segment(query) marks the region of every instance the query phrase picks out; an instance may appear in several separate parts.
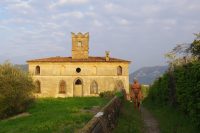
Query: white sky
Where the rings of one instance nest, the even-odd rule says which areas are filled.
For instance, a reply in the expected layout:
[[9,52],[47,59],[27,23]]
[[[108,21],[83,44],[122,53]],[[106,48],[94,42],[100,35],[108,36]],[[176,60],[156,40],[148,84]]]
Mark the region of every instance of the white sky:
[[126,59],[132,61],[130,69],[131,72],[144,66],[165,65],[166,61],[164,54],[172,49],[177,43],[192,42],[195,36],[192,34],[200,31],[200,0],[0,0],[0,64],[6,60],[10,60],[12,63],[23,64],[30,59],[57,56],[71,56],[71,32],[90,32],[90,55],[104,56],[106,50],[110,51],[112,57]]

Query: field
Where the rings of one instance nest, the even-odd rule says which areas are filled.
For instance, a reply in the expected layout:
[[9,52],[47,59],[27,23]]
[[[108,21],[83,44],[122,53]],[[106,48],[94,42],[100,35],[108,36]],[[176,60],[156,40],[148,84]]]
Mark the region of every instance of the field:
[[0,133],[5,133],[3,132],[10,133],[48,133],[52,132],[57,133],[64,133],[62,132],[69,133],[74,132],[81,128],[92,118],[94,114],[97,110],[108,102],[108,100],[106,99],[101,98],[97,97],[86,97],[82,98],[70,98],[60,99],[62,98],[56,99],[49,98],[47,99],[40,99],[36,100],[36,103],[26,112],[30,115],[23,116],[18,118],[3,120],[0,121]]

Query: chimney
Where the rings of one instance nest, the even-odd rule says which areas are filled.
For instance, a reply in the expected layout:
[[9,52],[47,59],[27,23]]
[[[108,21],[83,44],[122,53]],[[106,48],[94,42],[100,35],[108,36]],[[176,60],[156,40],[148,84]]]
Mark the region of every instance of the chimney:
[[110,51],[105,51],[106,57],[105,56],[107,62],[108,61],[110,60]]

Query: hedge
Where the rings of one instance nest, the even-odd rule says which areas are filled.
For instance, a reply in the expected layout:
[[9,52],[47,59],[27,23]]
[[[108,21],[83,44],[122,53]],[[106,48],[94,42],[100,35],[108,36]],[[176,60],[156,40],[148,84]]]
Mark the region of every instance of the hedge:
[[153,103],[163,105],[172,105],[170,104],[171,96],[170,89],[169,87],[171,83],[170,80],[170,76],[174,77],[175,89],[174,93],[175,91],[176,107],[177,109],[183,112],[191,118],[194,123],[197,127],[200,127],[200,63],[199,61],[191,63],[181,66],[175,67],[174,72],[173,70],[172,75],[170,75],[170,72],[166,72],[163,76],[156,80],[152,86],[150,88],[149,94],[146,100]]

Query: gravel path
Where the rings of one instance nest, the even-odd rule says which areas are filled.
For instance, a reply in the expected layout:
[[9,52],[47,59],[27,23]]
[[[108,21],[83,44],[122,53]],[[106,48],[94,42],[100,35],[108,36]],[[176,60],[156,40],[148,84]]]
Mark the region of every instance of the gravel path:
[[142,118],[144,122],[144,133],[160,133],[159,126],[157,121],[147,109],[143,107],[141,107],[141,112]]

